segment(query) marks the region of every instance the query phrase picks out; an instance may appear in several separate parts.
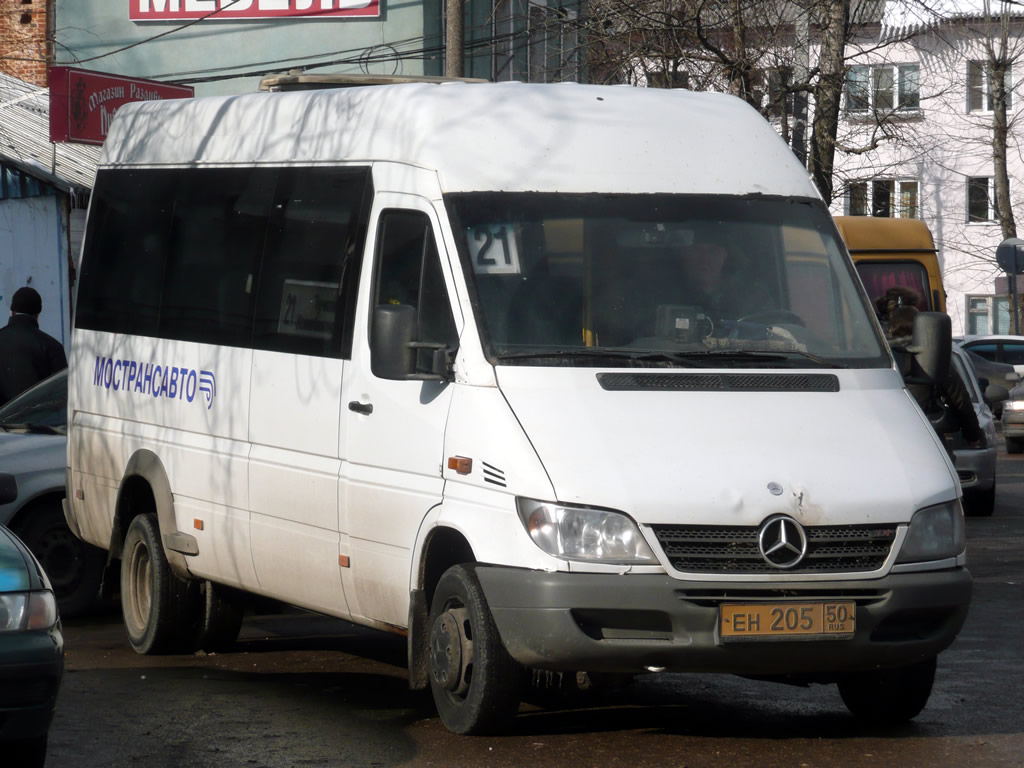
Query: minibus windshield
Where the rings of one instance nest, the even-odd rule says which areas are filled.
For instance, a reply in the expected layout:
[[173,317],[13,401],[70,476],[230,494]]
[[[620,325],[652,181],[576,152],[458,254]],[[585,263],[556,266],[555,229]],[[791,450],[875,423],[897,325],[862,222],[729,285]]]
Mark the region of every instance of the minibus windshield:
[[862,290],[840,243],[829,214],[821,201],[763,196],[733,197],[720,195],[495,193],[455,193],[445,196],[486,355],[494,364],[632,367],[886,367],[891,364]]

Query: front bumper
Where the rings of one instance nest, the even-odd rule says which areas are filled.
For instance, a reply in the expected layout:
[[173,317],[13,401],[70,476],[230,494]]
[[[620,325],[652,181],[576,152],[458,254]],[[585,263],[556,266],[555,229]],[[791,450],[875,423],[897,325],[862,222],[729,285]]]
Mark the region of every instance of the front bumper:
[[59,628],[49,631],[37,631],[0,634],[0,741],[33,738],[47,733],[54,713],[64,665],[62,636]]
[[[963,490],[987,490],[994,487],[996,475],[997,449],[993,446],[982,449],[958,448],[954,450],[954,465]],[[1021,430],[1024,432],[1024,423]]]
[[[880,579],[830,584],[782,581],[771,583],[683,582],[664,575],[619,575],[539,572],[492,566],[478,566],[477,573],[502,640],[512,657],[531,668],[636,673],[652,667],[671,671],[722,672],[749,675],[812,675],[824,681],[843,672],[909,664],[938,654],[952,643],[966,618],[973,582],[966,568],[922,573],[896,574]],[[851,639],[722,642],[719,628],[719,606],[725,602],[775,602],[850,599],[856,603],[856,633]]]

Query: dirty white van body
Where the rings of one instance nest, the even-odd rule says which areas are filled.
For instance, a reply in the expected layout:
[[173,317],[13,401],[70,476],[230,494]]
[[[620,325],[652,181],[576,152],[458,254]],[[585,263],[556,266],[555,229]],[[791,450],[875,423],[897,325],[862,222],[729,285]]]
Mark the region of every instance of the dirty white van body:
[[[953,641],[965,617],[970,595],[960,490],[949,460],[903,383],[826,208],[794,156],[755,111],[728,96],[585,85],[414,84],[140,104],[121,108],[106,141],[91,208],[77,303],[69,388],[68,519],[75,533],[119,558],[126,629],[139,653],[230,643],[238,629],[237,589],[409,636],[411,685],[431,686],[443,721],[458,733],[493,729],[516,710],[522,668],[596,672],[719,671],[797,681],[837,682],[854,713],[890,720],[915,716],[930,695],[935,656]],[[680,251],[707,238],[729,254],[717,294],[694,300],[676,262]]]

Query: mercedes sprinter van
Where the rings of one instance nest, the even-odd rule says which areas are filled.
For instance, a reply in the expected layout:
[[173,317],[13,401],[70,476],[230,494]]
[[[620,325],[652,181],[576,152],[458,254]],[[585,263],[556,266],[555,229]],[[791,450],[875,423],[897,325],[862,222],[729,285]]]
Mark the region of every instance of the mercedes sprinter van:
[[239,594],[255,594],[408,637],[410,685],[431,688],[444,725],[461,734],[498,729],[518,708],[525,671],[612,673],[712,671],[796,682],[836,683],[853,713],[880,721],[913,718],[927,702],[939,653],[953,642],[966,616],[970,593],[960,487],[947,455],[903,381],[941,376],[950,353],[948,317],[922,312],[911,357],[894,359],[828,209],[789,149],[754,110],[730,95],[606,86],[450,83],[392,85],[139,103],[119,109],[104,147],[88,216],[70,362],[67,518],[77,536],[107,550],[118,575],[127,637],[139,654],[229,646],[239,630]]

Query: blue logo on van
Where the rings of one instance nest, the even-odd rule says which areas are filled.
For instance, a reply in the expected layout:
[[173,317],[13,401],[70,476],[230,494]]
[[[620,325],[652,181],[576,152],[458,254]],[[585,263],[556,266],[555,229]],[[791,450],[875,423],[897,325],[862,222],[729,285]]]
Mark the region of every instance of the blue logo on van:
[[179,366],[163,365],[157,363],[115,359],[96,356],[93,385],[115,391],[126,391],[158,398],[166,398],[194,402],[201,392],[200,402],[205,402],[207,409],[211,409],[216,392],[216,379],[213,371],[197,370]]
[[207,408],[210,409],[216,393],[216,380],[213,372],[204,370],[200,372],[199,383],[199,391],[204,393],[207,403]]

